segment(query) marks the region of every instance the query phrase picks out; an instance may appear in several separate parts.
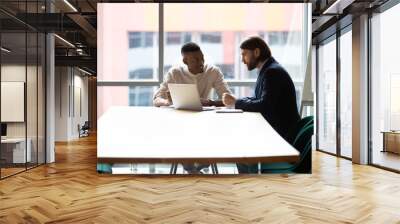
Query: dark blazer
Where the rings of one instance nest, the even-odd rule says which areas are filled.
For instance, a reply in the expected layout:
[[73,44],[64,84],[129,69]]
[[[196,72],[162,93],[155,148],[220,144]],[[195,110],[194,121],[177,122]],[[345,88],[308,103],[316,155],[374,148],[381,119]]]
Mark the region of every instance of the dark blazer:
[[246,111],[257,112],[261,112],[263,116],[270,124],[285,140],[289,131],[300,119],[297,107],[295,88],[292,80],[286,70],[271,56],[265,63],[261,69],[256,82],[255,92],[255,96],[238,99],[235,105],[236,108]]

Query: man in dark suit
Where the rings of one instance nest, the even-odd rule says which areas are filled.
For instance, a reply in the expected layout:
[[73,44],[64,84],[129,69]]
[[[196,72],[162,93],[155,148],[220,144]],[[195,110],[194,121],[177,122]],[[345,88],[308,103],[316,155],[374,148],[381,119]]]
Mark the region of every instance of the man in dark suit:
[[[233,95],[225,93],[222,98],[224,105],[247,111],[256,112],[260,112],[269,123],[283,138],[287,139],[289,131],[293,128],[300,118],[297,108],[295,88],[292,80],[287,72],[272,56],[270,49],[263,39],[259,37],[251,37],[243,41],[241,45],[242,62],[247,65],[249,71],[258,68],[259,74],[256,83],[254,97],[247,97],[240,99],[236,99]],[[239,172],[246,172],[240,169],[240,167],[238,163]]]

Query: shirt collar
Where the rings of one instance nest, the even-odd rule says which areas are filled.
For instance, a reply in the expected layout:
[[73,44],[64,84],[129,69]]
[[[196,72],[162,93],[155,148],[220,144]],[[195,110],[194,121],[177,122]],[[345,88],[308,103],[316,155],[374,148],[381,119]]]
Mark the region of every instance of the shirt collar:
[[185,73],[186,74],[190,76],[191,77],[198,77],[203,74],[205,73],[206,66],[204,63],[204,71],[202,73],[194,74],[190,72],[187,65],[183,64],[183,69]]
[[267,59],[262,62],[262,64],[258,70],[261,71],[261,70],[267,62],[268,61],[269,61],[271,57]]

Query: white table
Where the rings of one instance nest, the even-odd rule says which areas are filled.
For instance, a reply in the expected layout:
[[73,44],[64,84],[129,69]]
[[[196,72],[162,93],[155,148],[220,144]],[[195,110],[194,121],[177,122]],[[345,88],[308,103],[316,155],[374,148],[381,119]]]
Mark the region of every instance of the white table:
[[217,113],[213,111],[205,111],[199,112],[175,110],[171,108],[141,107],[112,107],[98,119],[97,146],[97,152],[98,162],[109,163],[165,163],[198,162],[214,163],[221,162],[246,162],[250,163],[259,162],[296,162],[299,157],[299,152],[278,135],[259,113]]

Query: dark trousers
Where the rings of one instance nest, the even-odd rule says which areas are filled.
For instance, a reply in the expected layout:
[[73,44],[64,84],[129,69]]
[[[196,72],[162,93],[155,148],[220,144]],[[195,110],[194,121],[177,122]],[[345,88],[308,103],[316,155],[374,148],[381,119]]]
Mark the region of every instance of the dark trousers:
[[258,173],[258,164],[250,164],[238,163],[236,164],[239,172],[239,174],[245,174]]

